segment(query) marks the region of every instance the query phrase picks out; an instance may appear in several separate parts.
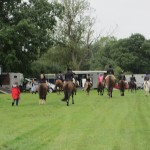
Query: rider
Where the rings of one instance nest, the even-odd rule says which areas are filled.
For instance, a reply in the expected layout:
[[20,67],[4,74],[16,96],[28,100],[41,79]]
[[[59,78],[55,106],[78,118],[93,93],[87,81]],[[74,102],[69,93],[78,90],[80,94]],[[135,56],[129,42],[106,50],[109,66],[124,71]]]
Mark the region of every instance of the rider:
[[67,69],[67,73],[65,75],[65,81],[73,81],[74,76],[74,72],[73,74],[72,69],[68,68]]
[[[66,72],[65,77],[64,88],[68,83],[69,82],[71,81],[72,82],[74,77],[74,73],[71,71],[73,70],[68,67],[67,70],[67,74]],[[65,92],[64,94],[64,98],[61,100],[64,101],[66,100],[65,96]]]
[[105,78],[106,80],[109,75],[110,75],[116,80],[115,76],[114,75],[114,71],[111,65],[109,65],[109,68],[107,70],[107,76]]
[[136,80],[133,74],[132,75],[130,78],[130,82],[132,83],[136,82]]
[[[146,82],[149,82],[150,78],[150,75],[149,77],[148,72],[146,72],[146,74],[144,78],[144,84],[145,86]],[[150,88],[149,91],[150,93]],[[149,84],[150,83],[148,83],[148,84]]]
[[47,81],[45,76],[43,72],[41,72],[39,79],[39,83],[46,83]]
[[121,73],[119,77],[119,80],[123,80],[126,81],[126,77],[125,76],[124,71],[121,71]]
[[103,83],[104,78],[103,74],[100,74],[98,77],[98,79],[99,83]]
[[86,80],[86,82],[90,82],[90,75],[87,75]]
[[144,84],[145,82],[150,80],[150,77],[146,71],[146,74],[144,78]]
[[[124,72],[125,71],[121,71],[121,74],[119,76],[119,83],[121,79],[122,80],[123,80],[126,86],[127,83],[126,82],[126,78]],[[127,88],[128,87],[126,87],[126,88]]]
[[60,70],[56,76],[56,80],[61,80],[63,83],[63,76],[61,72]]

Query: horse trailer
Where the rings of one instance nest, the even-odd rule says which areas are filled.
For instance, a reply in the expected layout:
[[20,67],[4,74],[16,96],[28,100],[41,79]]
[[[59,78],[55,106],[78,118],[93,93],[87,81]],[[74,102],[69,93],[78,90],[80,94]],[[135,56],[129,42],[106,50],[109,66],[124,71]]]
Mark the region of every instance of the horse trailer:
[[10,93],[11,91],[12,85],[15,83],[13,82],[18,82],[19,87],[20,86],[24,85],[23,84],[24,77],[22,73],[17,73],[12,72],[8,73],[2,73],[0,77],[1,82],[0,93]]
[[[136,84],[138,89],[143,89],[144,80],[145,74],[134,74],[134,76],[136,80]],[[125,75],[126,77],[127,82],[130,82],[130,78],[132,77],[132,74],[127,74],[129,75]]]
[[85,83],[87,77],[89,77],[92,84],[92,88],[97,88],[98,76],[101,74],[105,75],[107,72],[108,71],[95,71],[89,70],[91,71],[73,71],[74,74],[75,72],[75,76],[79,82],[80,87],[84,87],[84,83]]

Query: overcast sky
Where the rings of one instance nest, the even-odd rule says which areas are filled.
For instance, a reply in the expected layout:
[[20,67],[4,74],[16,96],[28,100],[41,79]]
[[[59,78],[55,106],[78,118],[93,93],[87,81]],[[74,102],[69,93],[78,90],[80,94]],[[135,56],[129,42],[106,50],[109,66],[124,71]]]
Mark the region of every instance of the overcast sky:
[[146,39],[150,39],[150,0],[89,0],[91,7],[95,9],[95,13],[92,14],[96,17],[96,21],[95,28],[96,33],[100,32],[104,35],[111,31],[115,30],[113,33],[114,36],[120,39],[120,38],[124,38],[128,37],[133,33],[139,33],[145,36]]

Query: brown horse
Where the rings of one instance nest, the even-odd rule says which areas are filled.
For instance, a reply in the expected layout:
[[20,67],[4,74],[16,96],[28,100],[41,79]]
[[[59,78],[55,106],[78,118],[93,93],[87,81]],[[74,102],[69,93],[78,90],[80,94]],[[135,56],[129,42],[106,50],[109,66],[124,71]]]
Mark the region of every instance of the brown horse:
[[63,89],[63,84],[62,80],[58,79],[55,81],[55,86],[57,94],[60,94]]
[[128,82],[129,88],[128,90],[131,90],[131,93],[135,91],[136,92],[137,87],[136,83],[132,81],[133,82]]
[[126,84],[124,80],[120,80],[119,83],[119,87],[121,95],[122,96],[124,96],[124,92],[125,90]]
[[88,96],[91,88],[91,83],[88,81],[86,81],[84,85],[84,89],[86,92]]
[[69,105],[70,96],[72,96],[72,104],[74,104],[74,85],[72,81],[66,81],[64,85],[63,86],[64,93],[65,97],[64,99],[66,100],[67,104],[68,107]]
[[38,87],[39,97],[40,101],[39,99],[39,104],[45,104],[46,102],[47,88],[47,84],[45,83],[39,83]]
[[97,84],[97,89],[98,95],[103,95],[104,93],[104,86],[103,82],[99,82],[99,80]]
[[113,76],[112,75],[108,75],[106,79],[105,77],[105,84],[108,91],[108,96],[111,97],[112,97],[113,87],[114,89],[115,84],[115,80]]

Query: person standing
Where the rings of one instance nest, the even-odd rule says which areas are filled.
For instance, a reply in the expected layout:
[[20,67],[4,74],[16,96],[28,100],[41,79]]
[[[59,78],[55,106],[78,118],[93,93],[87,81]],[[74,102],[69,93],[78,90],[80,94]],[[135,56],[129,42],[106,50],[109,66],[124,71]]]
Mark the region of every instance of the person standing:
[[34,79],[32,79],[31,86],[32,86],[31,89],[32,94],[35,93],[36,95],[36,89],[37,91]]
[[12,97],[13,101],[12,102],[12,106],[14,106],[15,102],[17,107],[18,105],[18,104],[20,97],[20,90],[18,86],[18,82],[15,82],[12,87],[11,91],[12,93]]

